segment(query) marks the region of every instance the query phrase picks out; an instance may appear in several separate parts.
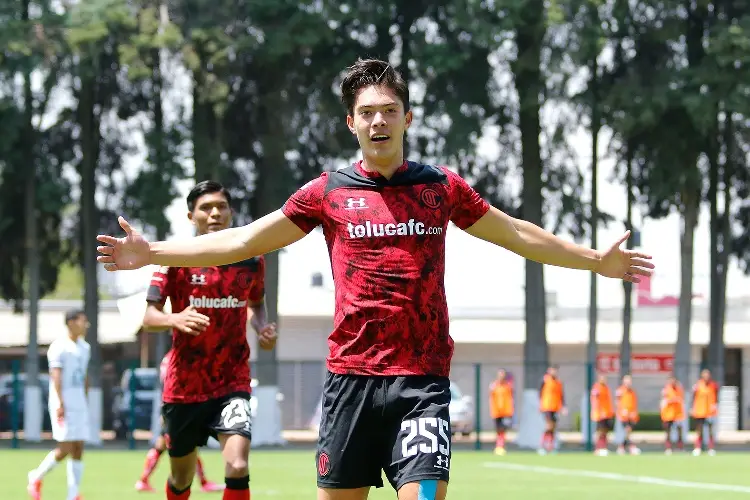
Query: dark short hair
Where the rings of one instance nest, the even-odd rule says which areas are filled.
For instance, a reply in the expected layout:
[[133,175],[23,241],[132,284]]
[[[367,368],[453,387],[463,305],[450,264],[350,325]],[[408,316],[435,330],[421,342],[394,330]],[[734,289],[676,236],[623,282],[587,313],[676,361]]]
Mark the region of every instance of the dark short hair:
[[229,204],[231,205],[232,199],[230,194],[226,188],[221,183],[210,180],[204,180],[194,186],[189,193],[186,200],[188,209],[192,212],[195,208],[196,201],[202,196],[207,194],[218,193],[216,192],[223,194]]
[[409,111],[409,93],[408,84],[394,67],[387,62],[376,59],[358,59],[356,63],[348,68],[344,74],[341,84],[341,100],[349,115],[353,114],[355,101],[360,91],[367,87],[374,85],[382,85],[392,90],[402,102],[405,111]]
[[69,322],[76,320],[80,317],[85,314],[84,310],[80,308],[74,308],[65,312],[65,322],[66,326]]

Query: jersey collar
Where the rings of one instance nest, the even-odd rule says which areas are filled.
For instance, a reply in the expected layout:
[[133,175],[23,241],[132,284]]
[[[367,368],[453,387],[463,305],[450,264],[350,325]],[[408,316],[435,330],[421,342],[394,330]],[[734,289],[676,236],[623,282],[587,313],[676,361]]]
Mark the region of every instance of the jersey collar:
[[[373,171],[365,170],[362,166],[363,161],[359,159],[354,165],[355,171],[364,177],[373,179],[384,178],[378,171]],[[408,167],[408,162],[404,161],[401,167],[398,168],[394,173],[394,175],[405,172]]]

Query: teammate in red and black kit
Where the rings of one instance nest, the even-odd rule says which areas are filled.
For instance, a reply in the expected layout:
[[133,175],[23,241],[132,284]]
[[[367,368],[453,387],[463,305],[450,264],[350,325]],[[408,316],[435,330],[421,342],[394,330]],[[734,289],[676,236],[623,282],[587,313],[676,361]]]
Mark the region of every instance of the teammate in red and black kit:
[[[136,490],[142,492],[150,492],[154,491],[149,482],[149,480],[157,465],[162,454],[167,449],[166,434],[163,417],[162,416],[160,434],[155,441],[154,445],[148,452],[142,473],[135,485]],[[215,492],[224,490],[224,485],[218,484],[207,479],[204,466],[200,457],[196,456],[196,474],[201,484],[201,491],[206,492]],[[160,364],[160,377],[163,383],[174,351],[170,349],[166,354]]]
[[[252,309],[251,323],[258,335],[260,348],[272,349],[276,341],[275,324],[267,325],[264,298],[264,260],[261,255],[235,260],[229,265],[188,265],[184,267],[162,267],[154,273],[147,295],[148,306],[143,323],[147,330],[173,329],[173,354],[170,358],[164,381],[162,414],[166,430],[166,442],[170,457],[171,473],[166,490],[168,499],[188,499],[196,467],[197,448],[206,444],[209,436],[218,438],[225,463],[224,500],[246,500],[250,499],[248,460],[251,437],[249,343],[247,332],[248,308]],[[211,181],[203,181],[195,186],[187,196],[188,215],[199,235],[228,231],[232,218],[230,194],[221,184]],[[175,313],[167,314],[162,310],[168,297]]]
[[605,276],[637,282],[640,275],[651,275],[649,256],[620,248],[628,233],[602,253],[567,242],[530,223],[515,219],[488,205],[462,178],[446,168],[403,161],[403,137],[412,120],[406,83],[387,62],[362,59],[346,71],[341,86],[349,130],[357,137],[365,159],[345,169],[323,174],[296,192],[282,208],[246,226],[199,237],[186,242],[148,242],[122,218],[118,219],[126,237],[98,236],[100,260],[108,271],[138,268],[147,264],[198,266],[226,264],[269,252],[299,240],[321,224],[329,250],[335,286],[336,307],[331,335],[317,455],[319,500],[366,500],[371,486],[382,486],[382,469],[401,500],[444,499],[447,491],[451,448],[449,370],[453,351],[444,286],[445,236],[449,222],[479,238],[504,247],[527,258],[549,264],[598,272]]

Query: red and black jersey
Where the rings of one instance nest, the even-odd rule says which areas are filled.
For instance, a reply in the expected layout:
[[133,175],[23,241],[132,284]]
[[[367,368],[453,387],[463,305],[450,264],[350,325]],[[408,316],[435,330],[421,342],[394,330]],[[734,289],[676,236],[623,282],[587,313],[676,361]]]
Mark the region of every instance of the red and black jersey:
[[173,313],[178,313],[192,305],[201,313],[209,317],[210,323],[206,330],[195,336],[173,331],[173,354],[167,358],[168,367],[164,381],[163,398],[164,402],[201,402],[239,391],[250,391],[250,371],[249,364],[250,350],[247,340],[248,306],[262,301],[264,297],[264,258],[261,256],[226,266],[195,268],[162,267],[154,273],[147,295],[147,302],[163,304],[169,297]]
[[335,307],[334,328],[328,339],[330,353],[326,363],[332,373],[374,375],[448,375],[453,351],[444,283],[446,233],[450,220],[463,230],[470,227],[489,210],[489,205],[459,176],[446,168],[407,162],[389,179],[363,169],[359,163],[335,172],[325,173],[298,190],[283,206],[283,213],[306,233],[321,225],[328,245],[335,287]]

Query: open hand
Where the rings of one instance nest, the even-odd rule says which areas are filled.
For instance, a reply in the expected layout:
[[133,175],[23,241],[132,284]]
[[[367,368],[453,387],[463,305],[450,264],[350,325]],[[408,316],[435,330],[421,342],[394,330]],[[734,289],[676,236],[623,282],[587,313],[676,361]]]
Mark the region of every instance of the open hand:
[[141,268],[149,263],[150,251],[150,247],[148,242],[140,233],[133,229],[130,225],[122,216],[117,218],[120,225],[127,235],[121,238],[105,235],[98,235],[97,240],[107,246],[97,246],[97,251],[101,254],[97,258],[97,262],[104,263],[104,267],[107,271],[130,270]]
[[278,336],[276,330],[276,326],[275,322],[270,324],[266,325],[258,331],[258,339],[259,347],[265,350],[269,350],[273,349],[276,343]]
[[595,270],[595,272],[603,276],[611,278],[621,279],[628,282],[637,283],[641,280],[640,276],[650,276],[655,266],[650,260],[652,258],[650,255],[633,250],[624,249],[620,247],[630,236],[631,232],[627,231],[624,235],[607,250],[601,254],[600,260]]
[[179,313],[173,315],[171,320],[173,327],[182,333],[193,335],[198,335],[206,329],[210,323],[210,319],[209,317],[198,312],[195,307],[191,305]]

